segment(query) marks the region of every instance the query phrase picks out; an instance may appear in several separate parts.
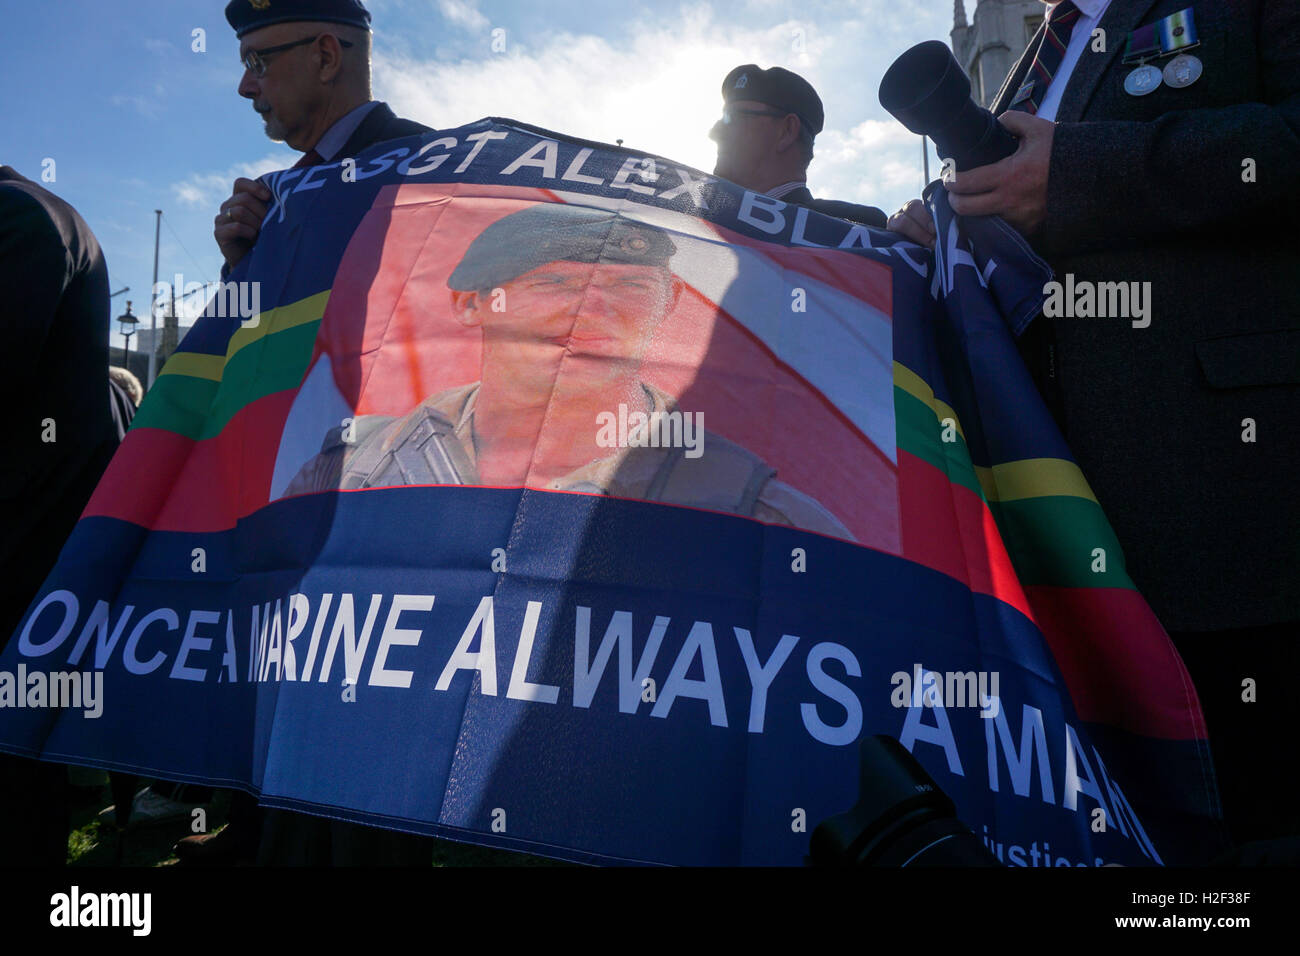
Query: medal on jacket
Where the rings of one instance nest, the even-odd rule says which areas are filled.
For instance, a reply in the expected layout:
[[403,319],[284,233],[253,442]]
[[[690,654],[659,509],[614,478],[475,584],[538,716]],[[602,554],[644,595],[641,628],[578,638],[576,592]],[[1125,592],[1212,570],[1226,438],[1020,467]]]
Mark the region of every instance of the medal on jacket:
[[1142,96],[1151,93],[1161,85],[1163,76],[1162,70],[1144,61],[1160,53],[1160,45],[1156,35],[1157,24],[1149,24],[1135,30],[1129,34],[1122,62],[1127,63],[1137,62],[1139,66],[1126,76],[1124,83],[1125,92],[1133,96]]
[[1163,74],[1160,69],[1152,65],[1143,64],[1128,74],[1124,82],[1124,88],[1131,96],[1140,96],[1148,94],[1160,86],[1162,82]]
[[1164,82],[1172,88],[1182,88],[1192,85],[1201,75],[1203,70],[1201,61],[1195,56],[1188,54],[1180,54],[1168,63],[1164,68],[1163,75]]
[[[1189,86],[1199,78],[1203,70],[1201,61],[1185,51],[1199,45],[1192,7],[1188,7],[1157,22],[1140,27],[1128,35],[1123,63],[1138,62],[1139,66],[1126,77],[1124,84],[1126,92],[1134,96],[1146,95],[1164,84],[1176,89]],[[1178,53],[1163,69],[1146,63],[1149,58],[1169,55]]]
[[1165,83],[1174,88],[1183,88],[1189,86],[1199,78],[1203,69],[1201,60],[1185,51],[1199,45],[1193,9],[1189,7],[1162,20],[1156,25],[1162,54],[1179,53],[1164,67],[1163,78]]

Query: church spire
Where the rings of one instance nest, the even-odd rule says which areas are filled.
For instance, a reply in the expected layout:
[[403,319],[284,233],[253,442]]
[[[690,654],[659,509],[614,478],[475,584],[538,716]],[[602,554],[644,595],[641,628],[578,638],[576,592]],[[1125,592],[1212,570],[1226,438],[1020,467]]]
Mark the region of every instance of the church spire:
[[954,19],[954,30],[967,27],[968,25],[965,14],[963,0],[955,0]]

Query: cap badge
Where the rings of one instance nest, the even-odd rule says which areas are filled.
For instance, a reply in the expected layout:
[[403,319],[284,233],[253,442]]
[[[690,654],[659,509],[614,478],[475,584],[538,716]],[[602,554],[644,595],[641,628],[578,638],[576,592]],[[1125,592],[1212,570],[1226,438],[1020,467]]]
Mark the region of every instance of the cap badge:
[[249,0],[251,6],[256,10],[260,11],[268,9],[270,5],[270,0]]
[[742,74],[737,80],[733,88],[738,89],[744,88],[747,86],[748,78],[747,74]]

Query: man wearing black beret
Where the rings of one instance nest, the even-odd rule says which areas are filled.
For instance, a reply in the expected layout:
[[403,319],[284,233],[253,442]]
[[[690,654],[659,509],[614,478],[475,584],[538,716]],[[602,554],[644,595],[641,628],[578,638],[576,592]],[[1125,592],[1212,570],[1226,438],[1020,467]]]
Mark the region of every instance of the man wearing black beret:
[[883,229],[888,219],[879,208],[832,200],[814,199],[806,184],[806,170],[813,157],[813,144],[824,123],[824,110],[818,94],[804,78],[777,66],[764,70],[751,63],[734,68],[722,82],[723,117],[709,133],[719,146],[714,174],[749,189],[791,203],[806,206],[821,213]]
[[[429,131],[429,127],[396,117],[386,104],[372,100],[370,81],[370,14],[359,0],[230,0],[224,14],[240,41],[240,59],[245,69],[238,89],[263,119],[267,136],[303,152],[298,167],[334,162],[385,141]],[[229,826],[217,833],[186,837],[174,849],[183,863],[206,865],[259,861],[280,864],[380,864],[399,863],[429,865],[432,843],[426,838],[280,811],[263,814],[252,797],[237,791],[232,797]],[[260,181],[240,177],[215,220],[214,236],[225,260],[223,280],[255,243],[272,194]]]
[[[267,136],[305,153],[296,166],[308,166],[337,161],[384,141],[429,131],[427,126],[396,117],[388,106],[371,98],[370,71],[370,15],[359,0],[231,0],[224,13],[240,41],[240,57],[245,69],[237,92],[252,101],[253,108],[263,119]],[[216,218],[214,236],[226,262],[222,278],[242,259],[257,239],[271,192],[258,180],[239,178]]]

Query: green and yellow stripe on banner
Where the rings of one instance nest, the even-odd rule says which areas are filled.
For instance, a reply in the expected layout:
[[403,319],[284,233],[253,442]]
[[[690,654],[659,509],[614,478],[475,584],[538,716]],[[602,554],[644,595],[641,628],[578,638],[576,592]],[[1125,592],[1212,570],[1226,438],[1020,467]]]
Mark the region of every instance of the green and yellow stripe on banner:
[[240,409],[266,395],[296,387],[306,370],[329,295],[329,289],[295,302],[261,313],[257,324],[239,328],[231,337],[224,356],[180,351],[168,360],[131,426],[167,430],[199,441],[216,436]]
[[[1074,462],[1056,458],[1035,458],[984,466],[973,464],[959,417],[949,405],[936,397],[928,384],[913,371],[895,361],[893,368],[897,447],[939,469],[954,483],[974,491],[989,505],[1022,585],[1042,585],[1068,587],[1134,587],[1125,570],[1121,548],[1082,472]],[[1098,570],[1097,549],[1104,549],[1105,570]]]

